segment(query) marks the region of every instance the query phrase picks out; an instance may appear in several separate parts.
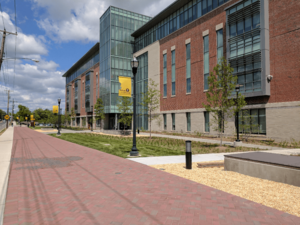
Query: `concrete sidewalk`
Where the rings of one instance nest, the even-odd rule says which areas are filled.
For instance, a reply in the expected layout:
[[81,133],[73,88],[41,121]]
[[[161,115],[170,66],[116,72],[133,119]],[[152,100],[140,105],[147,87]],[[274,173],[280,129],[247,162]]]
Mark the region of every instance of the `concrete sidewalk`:
[[[141,164],[150,165],[172,164],[175,163],[185,163],[185,155],[180,155],[178,156],[170,156],[150,157],[130,158],[128,158],[129,160],[141,163]],[[224,155],[232,154],[245,153],[247,152],[234,152],[232,153],[221,153],[201,154],[196,154],[192,156],[192,162],[204,162],[215,161],[224,160]],[[283,149],[279,150],[275,150],[259,151],[261,152],[265,152],[277,154],[291,155],[292,154],[300,154],[300,149]]]
[[0,225],[4,224],[3,223],[3,218],[5,207],[5,203],[7,191],[8,182],[9,178],[9,172],[11,156],[12,149],[13,143],[13,138],[14,128],[10,126],[0,137]]

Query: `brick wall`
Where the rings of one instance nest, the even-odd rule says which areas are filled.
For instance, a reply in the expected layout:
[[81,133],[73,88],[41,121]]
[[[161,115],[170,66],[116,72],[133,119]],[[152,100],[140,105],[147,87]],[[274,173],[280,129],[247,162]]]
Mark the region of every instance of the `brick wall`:
[[[80,105],[78,105],[78,108],[80,112],[80,116],[84,116],[88,114],[86,113],[85,108],[85,75],[86,71],[82,74],[81,75],[81,79],[79,82],[81,83],[80,90],[78,88],[80,100]],[[90,104],[95,105],[97,100],[96,91],[96,77],[98,74],[98,89],[99,87],[99,63],[98,63],[88,70],[94,70],[93,75],[93,81],[91,89],[91,91],[93,95],[93,103]],[[73,88],[73,86],[75,87],[75,82],[73,81],[69,83],[66,85],[71,84],[70,89],[70,110],[75,107],[74,106],[75,88]],[[98,98],[99,96],[99,89],[98,91]]]
[[[216,25],[223,23],[223,29],[224,55],[225,57],[226,47],[225,43],[226,37],[226,13],[224,9],[238,0],[233,0],[219,7],[206,15],[198,19],[175,32],[160,41],[160,54],[163,55],[163,51],[167,49],[167,98],[161,97],[161,111],[188,109],[203,108],[203,104],[206,100],[206,95],[204,91],[203,60],[204,53],[203,52],[203,31],[209,30],[209,61],[210,71],[212,71],[217,62],[217,56]],[[186,95],[186,46],[185,41],[190,38],[191,40],[190,44],[191,46],[191,94]],[[171,98],[171,47],[175,45],[176,47],[176,60],[175,64],[176,70],[176,96]],[[163,94],[163,57],[161,57],[160,70],[160,90]]]
[[[189,24],[161,40],[160,41],[160,55],[162,56],[164,50],[167,50],[167,98],[161,97],[161,111],[202,108],[206,98],[204,90],[203,63],[203,39],[202,32],[209,29],[209,49],[210,71],[212,71],[217,62],[216,54],[216,25],[223,23],[224,43],[224,54],[226,50],[225,38],[226,28],[225,30],[226,14],[223,9],[236,2],[235,0],[227,3],[195,21]],[[270,60],[271,74],[274,78],[271,82],[271,96],[248,98],[246,100],[248,104],[263,104],[281,102],[285,102],[300,101],[300,9],[300,0],[289,0],[285,1],[277,0],[269,0],[270,45]],[[186,63],[185,40],[191,38],[191,95],[186,95]],[[171,47],[176,45],[176,97],[171,97]],[[160,90],[163,94],[163,59],[161,56],[160,63]]]

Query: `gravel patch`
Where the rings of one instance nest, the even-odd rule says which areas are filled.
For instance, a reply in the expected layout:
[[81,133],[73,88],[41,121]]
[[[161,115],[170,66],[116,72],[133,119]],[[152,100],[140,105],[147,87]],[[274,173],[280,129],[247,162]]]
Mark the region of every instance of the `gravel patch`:
[[[166,172],[185,178],[217,189],[252,201],[296,216],[300,217],[300,187],[290,185],[276,182],[248,176],[230,171],[224,171],[224,166],[219,166],[225,161],[216,161],[212,162],[207,162],[208,166],[202,166],[206,163],[202,162],[200,167],[197,162],[193,163],[192,170],[185,170],[185,163],[156,165],[152,165],[153,168],[162,169]],[[216,162],[216,165],[211,165]]]

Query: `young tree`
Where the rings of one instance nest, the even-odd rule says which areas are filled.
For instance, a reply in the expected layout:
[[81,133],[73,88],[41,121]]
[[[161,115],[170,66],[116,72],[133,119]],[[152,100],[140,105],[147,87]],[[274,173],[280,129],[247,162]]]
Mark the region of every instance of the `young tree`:
[[102,127],[102,120],[106,119],[105,118],[104,107],[102,98],[98,98],[96,104],[94,106],[95,119],[98,120],[100,120],[100,130]]
[[71,116],[73,122],[75,120],[75,116],[76,116],[74,108],[72,106],[71,111]]
[[68,125],[69,125],[71,121],[70,114],[69,112],[65,110],[65,114],[63,119],[62,122],[63,120],[65,124]]
[[123,123],[124,125],[124,134],[125,132],[125,125],[130,126],[132,119],[132,102],[130,98],[128,97],[119,97],[118,100],[118,105],[117,103],[118,110],[120,113],[120,117],[119,122]]
[[227,124],[227,119],[232,117],[234,113],[239,111],[243,107],[246,105],[244,97],[240,92],[238,95],[238,102],[234,96],[234,93],[237,82],[237,77],[232,74],[233,70],[227,62],[224,56],[215,67],[208,77],[209,90],[206,94],[207,100],[207,104],[202,104],[208,112],[212,112],[212,121],[213,129],[218,132],[221,139],[220,144],[222,146],[222,139],[223,133]]
[[254,133],[258,134],[257,133],[259,132],[259,128],[258,119],[257,121],[258,116],[257,113],[255,113],[251,115],[249,110],[244,110],[240,111],[240,115],[239,119],[240,125],[239,123],[239,128],[243,135],[243,138],[248,142],[249,137]]
[[142,96],[142,100],[141,107],[142,105],[142,110],[144,113],[148,113],[148,119],[150,126],[150,140],[151,138],[151,129],[152,121],[153,121],[159,118],[159,115],[154,113],[160,106],[160,92],[158,88],[158,84],[156,83],[151,79],[149,79],[148,91]]

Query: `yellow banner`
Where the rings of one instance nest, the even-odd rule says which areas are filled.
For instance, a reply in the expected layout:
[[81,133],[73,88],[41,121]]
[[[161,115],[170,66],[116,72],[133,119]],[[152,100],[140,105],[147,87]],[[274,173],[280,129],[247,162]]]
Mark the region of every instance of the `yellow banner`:
[[59,106],[55,105],[53,107],[53,113],[56,113],[57,115],[58,111],[58,107]]
[[19,120],[19,117],[16,118]]
[[31,115],[30,118],[32,120],[34,120],[34,115]]
[[131,78],[129,77],[123,77],[119,76],[119,81],[121,85],[121,89],[119,89],[119,96],[127,97],[131,97]]

